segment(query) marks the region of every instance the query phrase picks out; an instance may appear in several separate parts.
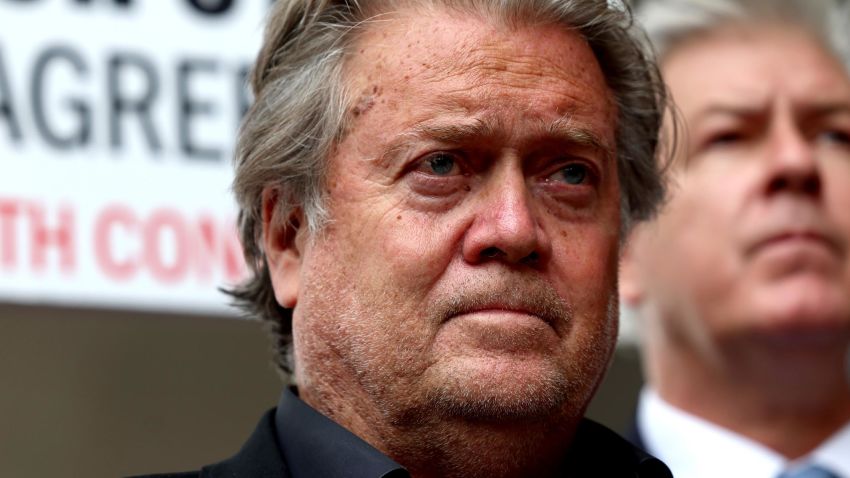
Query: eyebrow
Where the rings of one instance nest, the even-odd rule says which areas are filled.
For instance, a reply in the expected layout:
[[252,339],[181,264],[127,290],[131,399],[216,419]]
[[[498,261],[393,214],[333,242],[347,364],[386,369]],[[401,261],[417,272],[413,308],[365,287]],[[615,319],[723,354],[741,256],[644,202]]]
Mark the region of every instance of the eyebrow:
[[833,103],[814,105],[803,109],[805,115],[809,116],[820,117],[845,114],[850,114],[850,103]]
[[[697,114],[695,120],[701,120],[711,116],[720,115],[743,117],[754,117],[769,113],[769,108],[773,105],[729,105],[712,105],[701,111]],[[805,117],[821,117],[839,114],[850,114],[850,103],[844,102],[823,102],[794,108],[798,113]]]
[[473,122],[465,124],[461,123],[442,124],[438,123],[426,123],[417,125],[410,131],[402,135],[402,137],[423,138],[432,139],[452,144],[457,143],[461,143],[471,138],[492,137],[498,135],[499,128],[491,123],[478,119],[474,119]]
[[[470,122],[426,122],[416,125],[408,131],[401,133],[392,140],[386,150],[375,160],[377,164],[388,165],[397,157],[410,148],[411,141],[417,139],[428,139],[444,143],[461,145],[473,138],[490,138],[498,136],[507,129],[499,118],[490,121],[479,118],[470,118]],[[558,141],[592,149],[602,152],[607,162],[614,157],[614,148],[607,145],[598,134],[589,128],[577,125],[571,114],[567,114],[550,123],[541,121],[537,133],[532,136],[532,140],[543,140]]]
[[767,111],[765,107],[761,105],[718,105],[714,104],[700,111],[693,120],[699,121],[709,117],[716,116],[754,117],[765,114]]
[[554,138],[569,143],[598,150],[604,152],[606,156],[610,156],[613,152],[611,147],[607,145],[595,132],[590,129],[576,125],[571,115],[562,117],[546,126],[546,136]]
[[[401,134],[395,139],[382,157],[381,163],[406,149],[408,140],[424,138],[451,144],[461,144],[473,138],[497,137],[505,128],[501,126],[499,121],[486,121],[479,118],[467,123],[425,123],[417,125],[409,131]],[[546,139],[564,142],[601,151],[607,156],[611,156],[612,150],[593,130],[576,125],[571,116],[567,115],[548,124],[541,122],[539,133],[533,136],[534,140]]]

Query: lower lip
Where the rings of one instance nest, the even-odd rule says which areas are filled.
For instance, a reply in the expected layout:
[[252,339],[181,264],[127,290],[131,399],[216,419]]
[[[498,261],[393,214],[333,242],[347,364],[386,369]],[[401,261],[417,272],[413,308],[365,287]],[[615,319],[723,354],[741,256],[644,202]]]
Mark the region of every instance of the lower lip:
[[552,334],[553,330],[548,323],[537,316],[523,312],[499,310],[486,310],[472,312],[455,316],[446,325],[447,331],[454,330],[461,337],[466,337],[463,341],[478,348],[490,350],[500,350],[514,353],[538,348],[548,341],[544,339],[548,334]]
[[830,250],[829,246],[824,240],[813,237],[803,236],[792,236],[771,240],[761,245],[758,249],[762,251],[767,250],[793,250],[798,249],[805,250],[809,249],[816,250]]
[[756,255],[773,260],[805,260],[825,258],[829,260],[834,260],[834,250],[824,241],[820,239],[809,237],[796,237],[796,236],[769,241],[756,249]]

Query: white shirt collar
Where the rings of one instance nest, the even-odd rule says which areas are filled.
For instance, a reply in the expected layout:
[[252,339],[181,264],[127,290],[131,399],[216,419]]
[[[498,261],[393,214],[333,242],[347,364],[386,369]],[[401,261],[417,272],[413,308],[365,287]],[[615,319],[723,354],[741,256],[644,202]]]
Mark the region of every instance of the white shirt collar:
[[648,452],[665,462],[676,478],[712,478],[720,476],[737,476],[757,478],[773,478],[787,467],[802,463],[816,463],[828,468],[843,478],[850,478],[850,422],[808,456],[791,463],[778,453],[756,442],[674,407],[661,399],[653,389],[645,388],[641,393],[638,409],[637,423]]
[[834,434],[825,442],[810,454],[810,461],[821,465],[829,469],[844,478],[850,478],[850,422]]

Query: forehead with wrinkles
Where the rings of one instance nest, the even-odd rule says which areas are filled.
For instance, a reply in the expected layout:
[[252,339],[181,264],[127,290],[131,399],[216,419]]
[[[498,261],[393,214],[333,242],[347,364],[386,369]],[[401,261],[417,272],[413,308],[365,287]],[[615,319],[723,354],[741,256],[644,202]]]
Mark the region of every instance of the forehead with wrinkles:
[[[411,8],[376,17],[364,26],[346,63],[349,90],[355,102],[355,115],[368,110],[376,98],[389,89],[398,92],[409,90],[415,94],[407,99],[433,103],[454,102],[462,108],[469,106],[469,97],[496,99],[510,95],[511,88],[535,89],[540,92],[539,101],[552,101],[565,104],[563,114],[589,114],[598,109],[598,103],[588,100],[582,95],[571,94],[552,78],[570,81],[575,91],[588,92],[587,98],[610,97],[603,75],[591,50],[580,35],[559,25],[545,24],[521,24],[509,25],[504,21],[488,18],[485,14],[445,9],[415,9]],[[427,97],[423,89],[439,90],[440,96]],[[605,121],[615,121],[612,104]],[[471,92],[469,85],[470,75],[475,81]]]

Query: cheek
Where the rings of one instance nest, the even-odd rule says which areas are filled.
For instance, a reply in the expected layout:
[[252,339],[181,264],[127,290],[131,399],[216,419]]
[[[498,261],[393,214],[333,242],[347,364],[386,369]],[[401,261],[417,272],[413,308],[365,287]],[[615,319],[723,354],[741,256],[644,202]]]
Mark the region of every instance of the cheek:
[[403,281],[417,287],[426,287],[436,282],[442,275],[459,252],[460,242],[463,232],[463,227],[453,217],[407,210],[391,214],[391,218],[379,227],[384,227],[381,237],[376,241],[393,273],[397,275],[396,280]]
[[572,231],[573,241],[565,241],[553,248],[553,278],[557,290],[571,307],[574,320],[570,333],[564,344],[564,348],[571,351],[567,354],[571,363],[578,356],[595,358],[584,365],[587,369],[585,374],[588,380],[599,375],[599,371],[605,367],[616,340],[617,330],[618,293],[617,284],[619,257],[618,249],[619,237],[597,229],[590,231]]
[[829,168],[824,168],[822,178],[824,182],[823,187],[826,196],[825,200],[831,216],[830,219],[835,222],[839,232],[845,241],[850,245],[850,202],[850,158],[842,158],[843,160],[839,164]]
[[[601,199],[592,217],[584,220],[564,220],[551,216],[551,209],[545,208],[544,230],[552,245],[552,262],[556,277],[562,277],[568,294],[561,293],[566,297],[577,294],[599,297],[602,290],[607,301],[607,293],[616,282],[619,263],[621,225],[620,218],[620,197],[615,175],[610,175],[611,181],[602,188],[600,194]],[[576,284],[586,284],[600,287],[591,291],[587,286],[576,287]]]
[[[825,187],[827,197],[825,198],[830,215],[829,219],[833,221],[836,231],[844,242],[845,246],[844,256],[844,275],[846,284],[850,287],[850,206],[850,162],[849,160],[845,169],[840,172],[834,171],[825,173],[826,182]],[[835,178],[831,183],[830,178]]]
[[618,245],[619,239],[617,232],[612,233],[607,227],[565,227],[554,232],[551,267],[551,276],[559,293],[580,313],[596,313],[607,310],[611,292],[616,290],[619,253]]
[[694,173],[687,175],[679,175],[671,185],[671,196],[658,217],[651,223],[645,225],[635,251],[638,268],[638,279],[641,283],[646,300],[663,311],[691,308],[692,302],[703,302],[706,298],[719,295],[737,274],[738,266],[733,250],[733,201],[730,197],[735,191],[719,191],[714,187],[717,183],[711,176]]
[[721,259],[723,251],[729,251],[732,246],[729,242],[734,237],[733,224],[736,215],[735,204],[741,191],[733,185],[719,181],[720,172],[695,172],[676,181],[671,191],[671,197],[657,221],[658,235],[652,238],[656,248],[655,260],[662,264],[668,263],[677,268],[687,268],[689,263],[703,260],[716,261]]

